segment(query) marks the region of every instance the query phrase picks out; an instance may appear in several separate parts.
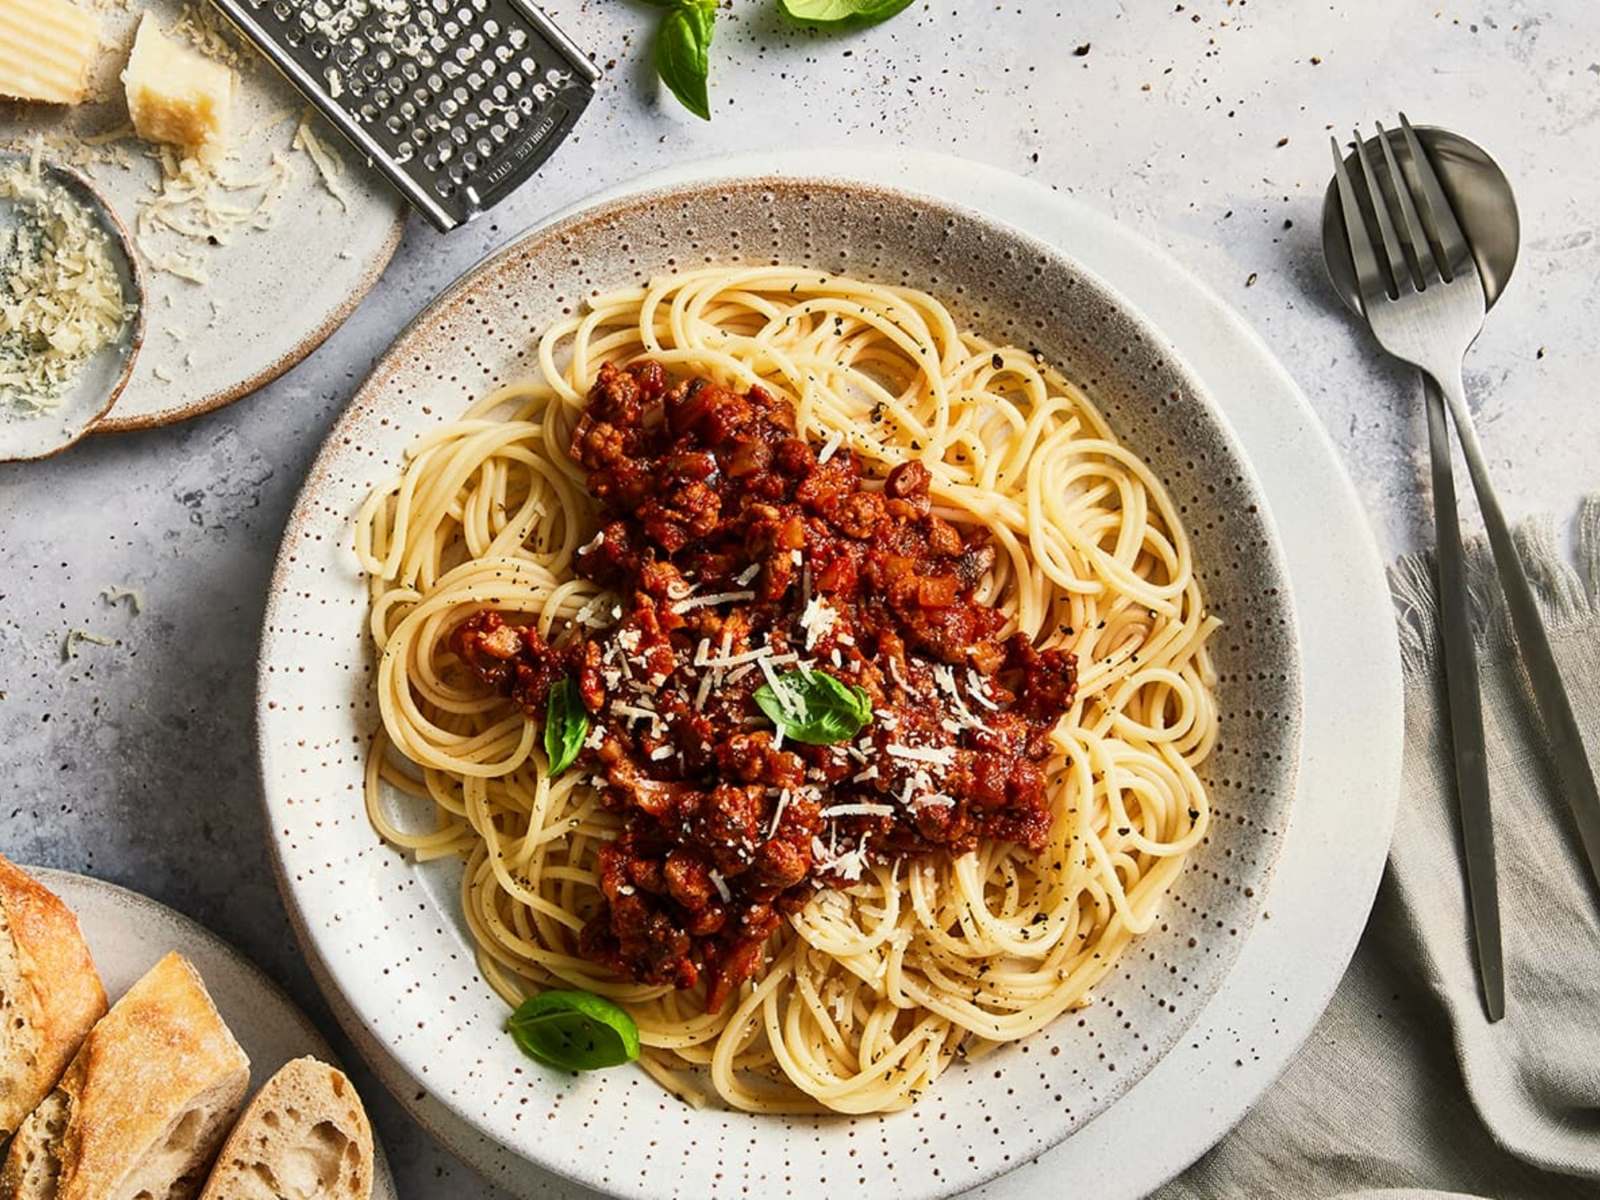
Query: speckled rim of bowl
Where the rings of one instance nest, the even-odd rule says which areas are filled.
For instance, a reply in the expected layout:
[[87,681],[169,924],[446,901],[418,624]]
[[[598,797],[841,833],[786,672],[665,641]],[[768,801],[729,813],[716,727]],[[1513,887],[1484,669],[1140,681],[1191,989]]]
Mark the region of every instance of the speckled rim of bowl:
[[300,341],[277,360],[247,379],[187,404],[136,417],[117,418],[109,405],[100,419],[90,425],[85,432],[96,434],[122,433],[173,425],[218,409],[247,396],[276,379],[308,357],[350,318],[381,277],[399,246],[410,210],[403,206],[397,213],[387,240],[346,297],[319,326],[304,335]]
[[[75,888],[101,893],[136,916],[151,915],[172,922],[194,942],[205,945],[251,981],[252,987],[276,1002],[276,1006],[297,1026],[312,1054],[331,1065],[341,1067],[336,1054],[316,1026],[289,994],[236,946],[192,918],[147,895],[105,879],[58,868],[16,864],[71,906],[65,893]],[[383,1146],[374,1129],[374,1179],[373,1200],[387,1200],[398,1195]],[[186,955],[192,952],[182,946],[168,947]]]
[[[751,189],[786,194],[824,188],[911,202],[956,215],[999,232],[1036,254],[1057,260],[1091,293],[1132,327],[1139,339],[1159,348],[1159,359],[1209,415],[1215,436],[1240,472],[1238,484],[1249,494],[1265,535],[1263,550],[1287,630],[1286,688],[1292,697],[1291,730],[1277,784],[1285,796],[1283,820],[1288,821],[1298,780],[1303,708],[1296,618],[1283,555],[1263,490],[1221,407],[1171,344],[1117,290],[1067,252],[1027,232],[959,203],[905,189],[818,174],[729,176],[663,186],[612,198],[596,206],[580,207],[516,237],[469,268],[408,323],[373,366],[313,462],[288,520],[269,586],[263,626],[272,627],[290,564],[290,551],[348,433],[375,403],[408,352],[427,346],[431,325],[467,302],[486,279],[535,244],[702,193]],[[1069,1137],[1074,1129],[1106,1111],[1183,1037],[1205,1003],[1226,978],[1265,905],[1282,840],[1274,838],[1245,937],[1228,938],[1210,989],[1188,1007],[1184,1019],[1168,1027],[1140,1069],[1123,1073],[1102,1093],[1093,1111],[1050,1136],[1014,1144],[1006,1162],[986,1166],[980,1173],[901,1193],[932,1200],[981,1186]],[[256,746],[275,875],[297,937],[321,985],[339,990],[333,1006],[342,1023],[382,1042],[319,951],[307,917],[298,906],[272,820],[274,813],[266,792],[267,764],[261,717],[267,705],[266,637],[258,657]],[[527,1157],[551,1172],[607,1194],[633,1196],[644,1192],[611,1185],[585,1172],[584,1165],[537,1158]],[[499,1140],[476,1114],[441,1096],[436,1099],[492,1143]],[[437,1093],[394,1049],[385,1047],[391,1060],[420,1088]],[[407,1110],[413,1107],[409,1094],[395,1093]]]
[[70,178],[71,183],[95,198],[97,213],[109,227],[109,232],[119,241],[122,255],[129,267],[130,279],[134,294],[134,327],[127,339],[128,348],[119,377],[108,391],[103,405],[68,439],[38,454],[14,454],[0,458],[0,462],[23,462],[42,461],[60,454],[100,428],[129,381],[144,343],[146,328],[146,294],[144,267],[131,235],[112,205],[83,173],[72,166],[47,160],[48,171]]

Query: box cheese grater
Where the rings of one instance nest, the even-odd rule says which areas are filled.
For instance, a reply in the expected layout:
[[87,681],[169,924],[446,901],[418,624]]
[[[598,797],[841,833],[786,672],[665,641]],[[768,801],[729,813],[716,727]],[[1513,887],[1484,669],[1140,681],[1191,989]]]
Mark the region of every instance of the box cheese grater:
[[524,182],[555,149],[591,99],[599,71],[543,12],[522,0],[212,0],[231,22],[442,232],[456,227],[494,206]]

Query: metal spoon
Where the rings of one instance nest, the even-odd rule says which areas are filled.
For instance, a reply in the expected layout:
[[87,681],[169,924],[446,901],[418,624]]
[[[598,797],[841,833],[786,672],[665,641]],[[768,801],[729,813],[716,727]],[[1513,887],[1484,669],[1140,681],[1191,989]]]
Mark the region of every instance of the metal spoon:
[[[1479,971],[1486,1015],[1492,1023],[1504,1016],[1504,981],[1496,873],[1478,673],[1468,603],[1448,427],[1443,396],[1432,379],[1423,373],[1438,558],[1441,632],[1453,750]],[[1473,253],[1489,307],[1497,300],[1514,270],[1520,238],[1520,222],[1509,180],[1485,151],[1458,134],[1432,127],[1417,127],[1415,133],[1425,149]],[[1330,181],[1323,208],[1323,251],[1331,282],[1345,304],[1358,316],[1363,315],[1357,278],[1344,227],[1345,215],[1336,180]],[[1388,179],[1388,156],[1375,138],[1363,147],[1381,189],[1406,184]],[[1361,178],[1363,166],[1353,148],[1344,165],[1350,178]]]
[[[1433,163],[1441,183],[1474,254],[1485,291],[1487,307],[1492,308],[1510,278],[1518,258],[1521,222],[1510,182],[1499,166],[1482,148],[1458,134],[1437,127],[1415,126],[1414,130]],[[1335,182],[1330,179],[1322,211],[1322,249],[1331,284],[1349,310],[1362,316],[1358,285],[1342,225],[1343,217]],[[1387,168],[1376,137],[1366,141],[1367,152],[1382,183],[1387,184]],[[1359,176],[1361,170],[1352,150],[1346,160],[1347,168]]]
[[[143,341],[145,322],[143,282],[138,258],[127,230],[106,201],[85,176],[68,167],[42,160],[40,177],[59,186],[86,211],[107,236],[112,263],[116,269],[124,298],[135,307],[119,338],[88,359],[74,383],[47,412],[36,413],[0,403],[0,463],[49,457],[76,442],[109,410],[128,381]],[[0,197],[0,229],[13,227],[20,219],[16,202]],[[0,149],[0,172],[30,161],[27,155]]]

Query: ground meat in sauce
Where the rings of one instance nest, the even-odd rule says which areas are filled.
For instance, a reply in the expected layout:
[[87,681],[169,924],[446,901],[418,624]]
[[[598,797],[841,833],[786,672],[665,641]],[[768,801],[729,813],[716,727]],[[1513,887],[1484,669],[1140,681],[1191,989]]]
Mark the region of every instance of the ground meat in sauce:
[[[674,383],[659,364],[643,361],[624,369],[603,365],[570,445],[604,514],[601,531],[578,555],[576,572],[619,595],[620,620],[603,630],[573,626],[553,640],[485,609],[456,628],[450,646],[471,673],[542,721],[550,686],[572,674],[594,726],[578,763],[622,821],[622,833],[598,854],[603,904],[581,932],[581,953],[641,982],[705,989],[712,1012],[761,968],[767,938],[821,886],[849,884],[870,864],[935,852],[964,853],[986,838],[1043,848],[1052,822],[1045,773],[1051,731],[1074,698],[1077,664],[1069,652],[1038,649],[1022,634],[1001,639],[1005,614],[972,598],[996,556],[981,532],[964,531],[932,511],[929,470],[917,461],[896,466],[880,483],[865,477],[858,457],[843,448],[815,447],[795,435],[792,409],[757,386],[742,394],[699,378]],[[826,672],[870,695],[875,716],[852,742],[834,747],[782,742],[751,698],[769,676],[801,665]]]

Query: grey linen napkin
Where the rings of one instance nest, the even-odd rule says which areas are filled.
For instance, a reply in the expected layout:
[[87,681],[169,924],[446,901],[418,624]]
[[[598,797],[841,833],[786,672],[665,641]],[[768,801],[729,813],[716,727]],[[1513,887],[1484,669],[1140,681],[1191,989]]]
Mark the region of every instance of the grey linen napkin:
[[[1548,769],[1540,727],[1525,676],[1511,649],[1501,596],[1485,549],[1469,546],[1499,879],[1507,986],[1507,1019],[1492,1026],[1483,1018],[1470,937],[1430,562],[1404,559],[1392,569],[1406,679],[1406,736],[1402,796],[1388,868],[1363,941],[1329,1008],[1295,1061],[1239,1127],[1181,1177],[1155,1194],[1162,1200],[1223,1197],[1600,1197],[1600,893],[1590,876],[1573,821]],[[1580,508],[1576,570],[1564,562],[1548,520],[1523,526],[1517,536],[1593,761],[1600,762],[1600,497]]]

